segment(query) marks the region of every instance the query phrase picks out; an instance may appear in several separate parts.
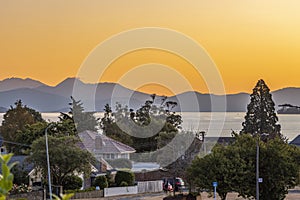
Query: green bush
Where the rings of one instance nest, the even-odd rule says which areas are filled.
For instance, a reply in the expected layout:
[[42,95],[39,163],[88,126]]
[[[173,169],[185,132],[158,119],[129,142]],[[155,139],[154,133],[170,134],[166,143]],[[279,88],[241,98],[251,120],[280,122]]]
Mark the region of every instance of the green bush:
[[99,189],[107,188],[108,186],[108,182],[106,176],[98,176],[98,178],[97,176],[93,182],[93,186],[95,187],[98,186],[101,188]]
[[108,182],[108,186],[110,187],[114,187],[115,185],[115,176],[113,174],[109,173],[107,173],[106,176]]
[[116,174],[115,178],[115,182],[117,186],[120,186],[123,181],[127,183],[129,187],[130,186],[134,185],[134,183],[135,177],[133,172],[127,171],[118,171]]
[[13,175],[14,173],[14,178],[13,183],[19,185],[24,184],[29,185],[28,171],[27,173],[24,169],[24,166],[20,166],[20,164],[18,164],[12,168],[11,171]]
[[122,187],[128,186],[128,183],[124,181],[123,180],[120,184],[121,188]]
[[83,181],[82,180],[80,177],[73,175],[69,176],[67,176],[63,182],[63,189],[66,190],[73,190],[80,189],[82,186]]

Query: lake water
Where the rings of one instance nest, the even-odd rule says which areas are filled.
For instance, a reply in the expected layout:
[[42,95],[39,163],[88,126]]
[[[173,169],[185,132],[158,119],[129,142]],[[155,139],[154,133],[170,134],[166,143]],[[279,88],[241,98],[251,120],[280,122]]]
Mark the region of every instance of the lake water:
[[[225,113],[221,112],[184,112],[181,113],[183,121],[182,127],[185,130],[197,132],[201,131],[205,131],[208,136],[230,136],[232,131],[233,130],[237,132],[241,130],[244,119],[245,113],[243,112],[229,112]],[[279,122],[281,126],[282,134],[290,140],[294,139],[300,132],[300,115],[278,114]],[[49,121],[57,121],[58,119],[59,113],[42,113],[43,118]],[[104,113],[95,113],[96,117],[102,117]],[[0,123],[3,118],[3,112],[0,116]]]

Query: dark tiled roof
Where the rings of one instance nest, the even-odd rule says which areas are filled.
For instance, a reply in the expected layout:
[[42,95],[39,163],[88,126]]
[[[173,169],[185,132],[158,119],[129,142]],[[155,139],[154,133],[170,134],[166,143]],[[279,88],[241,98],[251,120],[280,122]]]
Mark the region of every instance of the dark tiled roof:
[[300,135],[297,136],[297,137],[292,140],[289,144],[296,145],[296,146],[300,146]]
[[[9,160],[9,164],[16,162],[17,162],[17,165],[16,166],[29,173],[31,171],[34,169],[34,165],[33,164],[28,162],[26,158],[27,158],[27,156],[23,156],[21,155],[19,156],[12,156],[10,162]],[[0,172],[2,172],[1,166],[0,168]]]
[[[97,132],[87,130],[80,133],[79,132],[79,136],[81,140],[84,147],[85,148],[91,152],[103,153],[107,154],[105,153],[131,153],[135,152],[135,149],[122,143],[112,139],[102,134],[97,133]],[[95,149],[95,142],[96,136],[100,136],[102,141],[102,144],[100,149]]]

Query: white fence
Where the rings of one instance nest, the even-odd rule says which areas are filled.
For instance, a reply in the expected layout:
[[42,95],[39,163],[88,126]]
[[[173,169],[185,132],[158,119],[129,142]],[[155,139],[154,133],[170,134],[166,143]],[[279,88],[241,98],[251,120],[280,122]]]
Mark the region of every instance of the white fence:
[[162,184],[163,186],[163,181],[159,180],[160,181],[152,181],[138,182],[138,193],[157,192],[159,192],[163,191]]
[[159,180],[160,181],[152,181],[138,182],[138,186],[118,187],[104,188],[104,197],[116,196],[121,195],[135,194],[142,193],[160,192],[163,191],[162,184],[163,186],[163,181]]
[[138,193],[138,187],[136,186],[129,186],[127,187],[116,187],[108,188],[104,188],[104,197],[115,196],[119,195],[136,194]]

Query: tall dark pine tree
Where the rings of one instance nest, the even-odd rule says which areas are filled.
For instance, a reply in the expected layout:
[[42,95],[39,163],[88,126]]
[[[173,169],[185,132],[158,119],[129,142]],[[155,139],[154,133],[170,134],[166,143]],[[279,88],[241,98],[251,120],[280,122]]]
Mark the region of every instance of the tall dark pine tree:
[[245,121],[242,123],[243,129],[242,127],[241,133],[249,133],[255,136],[259,135],[261,138],[264,134],[264,139],[270,138],[269,139],[277,137],[283,138],[280,132],[281,128],[278,122],[278,118],[275,111],[275,105],[272,99],[272,96],[268,87],[262,79],[257,82],[252,94],[250,96],[251,100],[247,107],[247,113],[245,117]]

